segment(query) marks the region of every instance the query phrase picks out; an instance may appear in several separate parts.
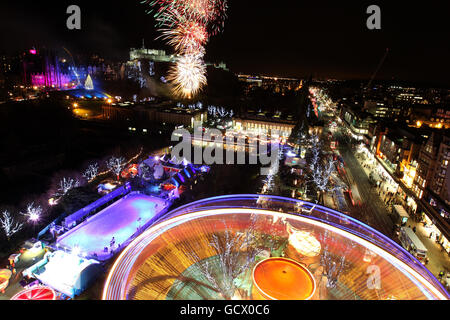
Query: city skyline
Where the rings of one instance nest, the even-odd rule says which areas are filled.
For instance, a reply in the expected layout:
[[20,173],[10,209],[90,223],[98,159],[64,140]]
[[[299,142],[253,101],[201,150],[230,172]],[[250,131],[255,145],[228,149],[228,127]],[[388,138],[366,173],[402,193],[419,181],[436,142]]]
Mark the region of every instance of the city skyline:
[[[450,53],[450,46],[445,39],[448,32],[444,17],[448,5],[432,2],[429,7],[423,8],[410,4],[406,6],[380,3],[382,30],[368,30],[365,24],[368,16],[365,12],[370,2],[342,4],[303,4],[278,6],[252,1],[244,3],[230,0],[225,31],[212,38],[207,47],[207,58],[213,61],[224,61],[233,72],[292,77],[306,77],[346,79],[370,79],[388,47],[389,53],[375,79],[409,81],[445,86],[449,86],[447,57]],[[142,46],[143,38],[147,48],[171,50],[160,40],[155,40],[158,36],[153,17],[145,13],[146,7],[138,1],[129,3],[121,11],[103,1],[92,3],[83,0],[78,3],[82,11],[82,27],[80,31],[68,30],[65,25],[68,16],[65,12],[69,3],[64,1],[56,3],[1,3],[1,24],[3,30],[9,29],[0,51],[9,54],[35,46],[66,47],[77,53],[98,53],[109,58],[123,60],[128,57],[129,48]]]
[[[361,1],[338,3],[293,1],[267,2],[252,0],[127,0],[120,1],[0,2],[0,137],[0,265],[0,300],[189,300],[180,308],[160,304],[167,318],[190,315],[269,315],[280,318],[280,310],[292,311],[287,304],[271,304],[270,300],[450,300],[450,110],[449,49],[447,19],[449,5],[435,1],[424,5]],[[226,307],[205,307],[200,300],[228,300]],[[241,300],[259,300],[248,305]]]

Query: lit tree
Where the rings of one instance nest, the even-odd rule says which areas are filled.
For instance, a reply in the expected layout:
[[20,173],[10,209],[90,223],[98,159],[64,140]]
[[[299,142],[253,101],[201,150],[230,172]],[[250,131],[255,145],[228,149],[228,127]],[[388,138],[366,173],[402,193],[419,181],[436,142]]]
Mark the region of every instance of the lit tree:
[[32,202],[28,204],[25,212],[21,213],[23,215],[27,216],[30,221],[34,222],[38,221],[43,211],[42,207],[40,206],[36,206],[35,207],[34,202]]
[[211,116],[216,117],[217,113],[217,108],[214,106],[208,106],[208,114],[213,115]]
[[22,229],[23,225],[23,223],[19,223],[13,219],[8,211],[4,211],[2,215],[2,218],[0,218],[0,223],[3,230],[8,240],[9,241],[12,235],[13,235]]
[[261,191],[262,194],[270,194],[274,188],[274,174],[272,168],[264,181],[263,187]]
[[226,109],[222,107],[220,107],[217,109],[217,113],[219,117],[224,118],[228,115],[228,113]]
[[56,193],[57,196],[62,196],[72,189],[80,186],[80,183],[78,179],[67,178],[66,180],[65,176],[61,181],[60,179],[59,187]]
[[196,262],[200,271],[213,287],[226,299],[231,299],[235,296],[237,289],[235,280],[243,273],[250,271],[255,262],[256,256],[264,250],[259,247],[258,238],[255,231],[257,215],[252,215],[250,224],[245,233],[241,233],[232,231],[225,225],[225,231],[222,233],[216,233],[212,235],[210,246],[214,248],[217,253],[217,263],[213,266],[207,261],[202,261],[194,254],[190,254]]
[[119,158],[112,156],[107,162],[107,168],[111,171],[117,176],[117,180],[119,180],[121,171],[122,171],[126,163],[125,160],[125,158],[121,157],[117,157]]
[[310,176],[312,180],[308,181],[313,183],[319,193],[320,193],[318,201],[321,202],[323,201],[323,194],[326,192],[332,192],[336,191],[338,187],[333,185],[331,180],[332,175],[335,171],[335,161],[327,161],[325,165],[322,164],[321,157],[321,144],[319,140],[318,136],[313,136],[311,140],[311,152],[312,156],[310,162]]
[[[203,109],[203,105],[200,101],[195,104],[191,104],[187,106],[188,109],[192,111],[198,110],[202,110]],[[185,108],[185,106],[183,104],[179,103],[178,104],[179,107]]]
[[317,188],[317,190],[330,192],[336,190],[336,187],[332,186],[331,183],[331,177],[333,172],[334,174],[335,170],[335,161],[328,161],[326,165],[324,165],[324,166],[320,164],[317,166],[313,168],[310,169],[313,170],[311,174],[312,180]]
[[234,113],[234,111],[233,110],[227,111],[224,107],[208,106],[208,114],[209,114],[214,118],[221,118],[221,119],[229,117],[233,117]]
[[279,166],[283,151],[283,148],[279,147],[278,150],[277,159],[271,164],[271,168],[269,169],[269,173],[264,181],[263,187],[261,191],[262,194],[269,194],[273,193],[274,189],[278,186],[277,183],[280,180],[276,181],[277,174],[279,171]]
[[98,163],[93,163],[95,164],[90,164],[86,170],[85,171],[83,175],[84,178],[86,178],[86,180],[91,181],[96,177],[97,177],[99,169]]
[[329,235],[328,231],[326,231],[318,237],[323,246],[323,252],[321,256],[320,265],[324,267],[323,272],[327,278],[327,282],[326,286],[329,288],[334,288],[337,284],[340,276],[346,267],[347,265],[346,257],[351,251],[355,247],[355,243],[352,241],[344,247],[344,249],[337,254],[330,253],[330,248],[336,247],[338,240],[332,236]]
[[221,284],[217,276],[217,272],[214,272],[214,268],[213,267],[207,259],[203,260],[201,260],[195,252],[191,252],[187,254],[196,262],[195,266],[198,268],[201,273],[205,278],[210,285],[225,298],[227,297],[223,295]]
[[311,147],[311,153],[312,155],[311,162],[310,166],[311,170],[316,167],[318,166],[320,159],[320,154],[321,144],[318,136],[314,135],[309,140]]

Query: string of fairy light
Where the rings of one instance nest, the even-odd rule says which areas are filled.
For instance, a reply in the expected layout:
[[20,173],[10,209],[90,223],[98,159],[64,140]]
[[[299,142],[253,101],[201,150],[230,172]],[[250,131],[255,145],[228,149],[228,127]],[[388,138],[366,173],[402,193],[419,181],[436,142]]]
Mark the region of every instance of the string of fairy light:
[[211,37],[222,31],[226,17],[227,6],[227,0],[144,0],[142,3],[149,6],[147,13],[153,14],[156,21],[156,26],[161,35],[159,37],[173,47],[175,52],[178,56],[176,63],[170,68],[168,78],[173,87],[173,91],[175,95],[183,98],[192,98],[201,91],[203,87],[207,84],[206,73],[206,65],[204,61],[204,56],[206,51],[205,47]]

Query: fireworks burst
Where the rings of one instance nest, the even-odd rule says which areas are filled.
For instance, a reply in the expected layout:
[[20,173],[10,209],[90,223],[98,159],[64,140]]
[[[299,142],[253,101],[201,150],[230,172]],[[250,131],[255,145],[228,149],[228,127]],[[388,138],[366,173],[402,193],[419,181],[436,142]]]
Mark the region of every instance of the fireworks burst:
[[158,27],[167,27],[172,28],[176,22],[173,19],[173,15],[177,13],[184,15],[187,19],[196,20],[204,24],[208,28],[211,35],[214,35],[223,29],[226,18],[226,13],[228,6],[227,0],[146,0],[141,3],[148,4],[150,8],[146,12],[154,15]]
[[201,55],[188,54],[178,58],[176,65],[171,68],[169,75],[169,79],[174,85],[174,93],[184,98],[191,98],[198,93],[201,88],[206,84],[206,66]]
[[206,68],[203,58],[205,51],[205,47],[211,35],[215,35],[223,29],[226,16],[227,6],[227,0],[146,0],[141,2],[150,6],[148,13],[153,13],[162,38],[170,45],[174,48],[177,54],[182,55],[178,60],[176,64],[170,71],[169,79],[174,86],[174,93],[183,97],[190,98],[197,94],[206,83]]
[[178,23],[176,23],[174,28],[161,29],[163,39],[167,40],[168,44],[174,47],[179,54],[204,54],[204,46],[208,40],[209,35],[204,25],[195,20],[185,19],[182,15],[177,16]]

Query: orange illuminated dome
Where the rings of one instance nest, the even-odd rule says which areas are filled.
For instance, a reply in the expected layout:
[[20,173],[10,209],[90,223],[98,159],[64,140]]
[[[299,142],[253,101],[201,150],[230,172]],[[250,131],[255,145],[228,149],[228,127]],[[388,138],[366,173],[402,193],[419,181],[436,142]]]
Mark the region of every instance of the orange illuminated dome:
[[316,286],[314,278],[308,270],[300,264],[293,260],[284,258],[269,258],[258,263],[253,270],[253,282],[254,290],[252,290],[253,299],[257,300],[261,299],[272,300],[307,300],[311,298],[315,292]]

